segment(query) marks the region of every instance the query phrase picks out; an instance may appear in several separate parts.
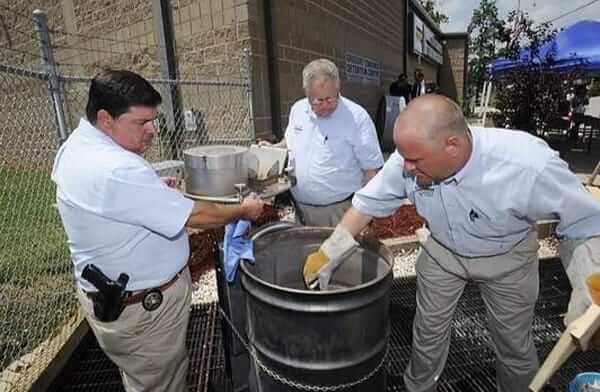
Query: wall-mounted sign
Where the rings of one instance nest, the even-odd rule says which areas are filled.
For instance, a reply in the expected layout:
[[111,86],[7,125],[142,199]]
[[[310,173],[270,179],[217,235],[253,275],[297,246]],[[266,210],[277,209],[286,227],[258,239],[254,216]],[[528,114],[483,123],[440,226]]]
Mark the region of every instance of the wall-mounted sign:
[[412,17],[412,25],[411,23],[412,31],[412,50],[414,54],[426,57],[439,64],[443,64],[443,50],[442,45],[434,33],[415,13],[411,13]]
[[418,55],[424,54],[424,28],[425,26],[422,20],[420,19],[413,13],[413,52]]
[[381,63],[375,60],[360,56],[350,52],[345,53],[345,71],[347,80],[357,82],[368,84],[379,85],[381,80]]
[[424,51],[426,56],[435,62],[439,64],[443,64],[442,45],[439,41],[435,35],[436,34],[425,25],[425,41],[424,45],[425,49]]

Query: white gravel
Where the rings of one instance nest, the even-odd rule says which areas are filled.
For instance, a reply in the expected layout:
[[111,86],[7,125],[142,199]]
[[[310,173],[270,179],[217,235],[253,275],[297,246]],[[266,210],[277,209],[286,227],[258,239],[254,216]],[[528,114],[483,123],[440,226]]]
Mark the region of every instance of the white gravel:
[[285,207],[281,208],[280,219],[282,221],[293,223],[297,223],[296,220],[296,216],[294,207],[288,206],[289,207]]
[[215,269],[213,269],[203,274],[197,282],[193,283],[192,301],[190,302],[193,304],[199,304],[210,303],[218,301],[216,274]]
[[404,277],[415,276],[415,263],[420,251],[419,247],[415,249],[400,249],[393,251],[394,258],[393,273],[394,278],[400,277]]
[[539,241],[540,247],[538,251],[538,255],[540,259],[547,258],[558,257],[558,251],[559,241],[557,237],[553,235]]
[[[193,283],[192,304],[212,303],[218,300],[216,280],[216,274],[214,270],[210,270],[201,276],[198,282]],[[402,249],[398,248],[392,250],[394,258],[393,274],[394,278],[415,276],[415,263],[420,251],[420,248],[412,249]],[[558,240],[554,235],[545,239],[539,241],[540,247],[538,254],[540,258],[558,257]],[[283,220],[289,221],[293,222],[295,217],[292,210],[283,216]]]

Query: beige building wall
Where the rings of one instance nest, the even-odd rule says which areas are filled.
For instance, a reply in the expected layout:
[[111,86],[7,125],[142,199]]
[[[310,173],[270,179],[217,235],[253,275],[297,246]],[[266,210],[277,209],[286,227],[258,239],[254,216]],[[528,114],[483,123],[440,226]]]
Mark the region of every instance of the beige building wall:
[[236,0],[178,0],[171,3],[175,35],[177,60],[179,73],[181,78],[193,78],[227,80],[239,79],[243,48],[249,47],[250,41],[248,1]]
[[[302,88],[301,73],[304,66],[312,60],[319,58],[328,58],[336,63],[341,71],[342,87],[342,94],[365,107],[373,117],[376,112],[379,101],[399,73],[403,72],[404,34],[405,9],[403,1],[385,0],[374,2],[361,2],[345,0],[327,2],[312,0],[271,0],[274,6],[275,34],[278,55],[280,107],[282,128],[286,128],[289,109],[295,101],[304,96]],[[378,85],[364,84],[348,81],[345,72],[345,55],[348,52],[380,62],[381,68],[381,79]],[[256,98],[257,134],[271,134],[270,124],[269,91],[270,87],[262,70],[266,65],[266,56],[263,63],[257,60],[256,67],[261,70],[255,83]],[[265,46],[264,29],[252,31],[261,61]],[[264,21],[264,0],[256,0],[257,20]]]

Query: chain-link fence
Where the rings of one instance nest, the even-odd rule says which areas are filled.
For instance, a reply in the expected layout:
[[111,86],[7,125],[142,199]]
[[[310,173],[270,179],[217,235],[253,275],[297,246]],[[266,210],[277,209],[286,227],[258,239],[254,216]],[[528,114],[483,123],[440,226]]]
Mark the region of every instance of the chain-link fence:
[[[0,229],[0,363],[4,372],[1,380],[10,387],[22,384],[21,375],[31,371],[40,372],[52,355],[44,356],[46,349],[34,350],[43,343],[47,346],[52,339],[62,331],[62,327],[75,312],[72,276],[66,240],[58,215],[54,207],[55,191],[49,177],[52,160],[57,148],[57,137],[52,103],[49,96],[46,75],[0,66],[0,87],[4,93],[0,95]],[[17,362],[23,355],[35,351],[35,355]]]
[[[183,150],[199,145],[214,144],[227,144],[248,145],[255,140],[251,117],[249,84],[244,81],[173,80],[155,79],[148,79],[161,94],[163,101],[159,114],[159,124],[160,130],[158,140],[150,151],[146,152],[146,158],[151,162],[170,160],[183,160]],[[69,129],[74,129],[85,110],[90,77],[60,76],[63,88],[65,121]],[[240,66],[246,76],[245,61]],[[241,58],[246,59],[249,54]]]
[[[134,56],[111,63],[109,53],[98,52],[104,61],[91,60],[85,64],[63,63],[48,64],[46,56],[36,55],[30,43],[20,46],[3,47],[0,42],[0,170],[0,391],[26,391],[55,356],[80,320],[75,297],[73,275],[66,238],[55,204],[55,188],[50,178],[52,162],[62,139],[74,129],[84,113],[90,81],[93,75],[103,67],[137,69]],[[250,54],[246,50],[237,56],[233,67],[229,63],[226,80],[169,80],[148,78],[164,99],[160,109],[160,132],[154,146],[145,156],[151,162],[180,160],[186,148],[204,144],[249,144],[254,138],[251,101]],[[69,46],[69,40],[58,40],[64,51],[76,52],[79,60],[86,58],[82,47]],[[19,27],[22,36],[37,37],[32,22],[30,31],[25,31],[24,24]],[[154,52],[147,47],[139,51],[149,56]],[[232,77],[232,68],[237,68],[237,77]]]

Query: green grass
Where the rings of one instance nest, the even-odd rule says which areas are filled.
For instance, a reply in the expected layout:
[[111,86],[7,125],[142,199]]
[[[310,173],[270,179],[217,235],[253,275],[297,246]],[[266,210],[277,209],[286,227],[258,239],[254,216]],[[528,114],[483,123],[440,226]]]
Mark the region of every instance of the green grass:
[[50,179],[48,170],[20,170],[0,166],[0,369],[4,369],[10,363],[24,354],[29,352],[44,340],[50,337],[58,331],[67,317],[77,310],[73,287],[72,269],[65,236],[55,204],[55,188]]

